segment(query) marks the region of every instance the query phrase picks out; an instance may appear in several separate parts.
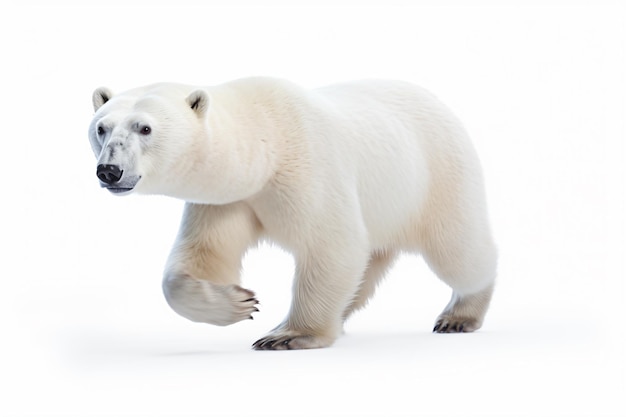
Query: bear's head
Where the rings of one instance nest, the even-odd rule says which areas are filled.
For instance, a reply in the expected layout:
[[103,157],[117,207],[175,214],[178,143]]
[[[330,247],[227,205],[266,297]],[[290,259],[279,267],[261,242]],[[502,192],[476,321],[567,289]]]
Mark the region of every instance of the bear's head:
[[194,169],[193,154],[201,151],[198,147],[202,142],[197,139],[207,134],[206,120],[209,98],[206,90],[172,84],[157,84],[114,95],[108,88],[97,88],[93,94],[94,116],[89,128],[90,143],[97,160],[96,173],[102,187],[117,195],[125,195],[134,191],[150,194],[169,194],[181,186],[180,181],[188,171]]

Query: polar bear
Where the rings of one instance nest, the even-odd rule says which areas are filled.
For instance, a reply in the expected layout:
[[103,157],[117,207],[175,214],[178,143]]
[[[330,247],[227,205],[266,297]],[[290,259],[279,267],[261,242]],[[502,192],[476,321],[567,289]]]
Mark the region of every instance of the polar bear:
[[166,195],[186,201],[180,229],[164,271],[163,290],[171,309],[192,321],[226,325],[252,318],[258,303],[253,292],[239,286],[242,255],[261,240],[269,240],[292,252],[296,263],[292,302],[284,322],[252,345],[257,350],[322,348],[332,345],[342,331],[343,323],[356,311],[364,307],[400,252],[419,252],[437,276],[452,288],[452,298],[434,324],[435,333],[470,332],[480,328],[492,296],[496,274],[497,254],[488,223],[483,180],[478,157],[462,125],[452,113],[427,91],[406,82],[375,80],[353,82],[309,90],[284,80],[260,77],[242,79],[207,88],[162,82],[114,95],[106,88],[98,88],[92,95],[95,114],[89,128],[89,139],[97,160],[97,175],[100,185],[116,195],[137,193]]

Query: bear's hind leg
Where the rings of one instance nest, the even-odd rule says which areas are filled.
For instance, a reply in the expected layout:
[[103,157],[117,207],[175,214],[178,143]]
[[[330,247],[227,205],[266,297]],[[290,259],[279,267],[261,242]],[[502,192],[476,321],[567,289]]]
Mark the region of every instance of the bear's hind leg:
[[449,333],[472,332],[480,328],[489,305],[493,291],[493,284],[482,291],[472,294],[466,295],[461,295],[454,290],[451,300],[444,310],[437,319],[434,327],[433,332],[440,333]]
[[178,237],[168,260],[163,281],[163,289],[167,302],[174,311],[191,321],[207,323],[224,326],[243,320],[252,318],[252,314],[258,310],[256,306],[258,302],[253,292],[239,286],[240,280],[241,259],[248,248],[256,243],[260,227],[250,209],[242,204],[232,204],[228,206],[213,206],[187,203]]
[[[497,261],[497,253],[489,232],[485,227],[479,233],[475,227],[457,228],[456,235],[443,233],[431,234],[430,244],[423,251],[424,258],[440,279],[451,287],[453,291],[451,300],[437,319],[433,331],[439,333],[472,332],[481,327],[492,297],[496,275]],[[447,231],[443,227],[440,231]]]

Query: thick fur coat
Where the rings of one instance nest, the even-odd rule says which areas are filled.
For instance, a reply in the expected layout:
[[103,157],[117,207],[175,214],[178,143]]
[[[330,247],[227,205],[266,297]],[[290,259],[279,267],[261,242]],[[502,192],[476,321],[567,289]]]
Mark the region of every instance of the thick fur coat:
[[286,81],[266,78],[249,78],[207,88],[173,84],[156,84],[115,95],[103,87],[92,94],[96,113],[88,130],[101,186],[117,194],[142,193],[167,195],[187,201],[180,229],[164,273],[163,288],[167,301],[176,312],[193,321],[226,325],[250,318],[257,311],[255,293],[240,286],[241,259],[247,250],[263,239],[273,241],[295,255],[296,268],[291,309],[282,323],[252,346],[257,349],[295,349],[329,347],[341,333],[343,322],[366,303],[401,251],[421,253],[433,272],[453,289],[452,298],[435,323],[435,332],[468,332],[480,328],[491,298],[496,274],[497,255],[489,228],[480,163],[465,130],[451,112],[427,91],[407,83],[370,80],[307,90]]

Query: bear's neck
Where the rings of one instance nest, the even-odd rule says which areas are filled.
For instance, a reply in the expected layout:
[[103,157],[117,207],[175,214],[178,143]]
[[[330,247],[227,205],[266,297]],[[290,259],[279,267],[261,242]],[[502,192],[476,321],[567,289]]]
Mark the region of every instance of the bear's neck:
[[246,95],[239,97],[235,94],[219,92],[211,93],[211,101],[209,105],[207,131],[203,133],[204,148],[199,156],[195,168],[191,174],[190,184],[184,187],[192,194],[184,199],[206,204],[226,204],[251,198],[260,192],[272,178],[276,170],[279,145],[284,138],[279,126],[273,117],[275,111],[271,103],[258,101],[259,97],[251,98]]

